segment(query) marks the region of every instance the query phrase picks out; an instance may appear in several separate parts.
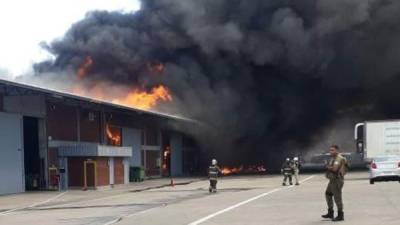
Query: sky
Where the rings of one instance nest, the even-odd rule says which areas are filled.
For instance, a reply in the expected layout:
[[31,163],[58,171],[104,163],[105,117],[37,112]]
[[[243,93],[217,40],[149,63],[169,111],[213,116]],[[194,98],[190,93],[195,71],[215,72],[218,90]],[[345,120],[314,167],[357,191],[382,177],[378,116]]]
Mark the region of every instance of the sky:
[[42,42],[50,42],[55,39],[62,37],[72,24],[84,18],[85,14],[89,11],[94,10],[102,10],[130,12],[136,11],[140,8],[140,4],[138,0],[36,0],[32,1],[22,0],[5,0],[0,2],[0,26],[1,30],[0,39],[0,78],[10,78],[31,72],[33,63],[38,62],[51,57],[52,56],[38,45]]

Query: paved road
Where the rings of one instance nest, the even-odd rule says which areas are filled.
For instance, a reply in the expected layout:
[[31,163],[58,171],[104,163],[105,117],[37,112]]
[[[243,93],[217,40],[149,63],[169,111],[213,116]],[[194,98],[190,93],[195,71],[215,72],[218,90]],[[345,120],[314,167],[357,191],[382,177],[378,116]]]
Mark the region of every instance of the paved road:
[[[285,225],[293,224],[300,225],[327,224],[332,222],[319,218],[326,209],[323,193],[327,182],[322,174],[315,175],[302,175],[303,182],[300,186],[280,187],[281,178],[277,176],[256,176],[223,178],[219,184],[220,191],[215,194],[207,194],[207,181],[200,181],[180,186],[159,188],[138,192],[123,191],[115,192],[94,192],[89,194],[87,198],[76,197],[80,192],[67,193],[49,201],[27,208],[23,208],[6,213],[0,213],[0,224],[24,224],[69,224],[73,225],[82,224],[93,224],[100,225],[113,224],[122,225],[126,224],[153,225],[177,224],[190,225],[204,224],[213,225],[217,224],[224,225],[247,225],[258,224]],[[384,182],[369,186],[366,173],[353,173],[348,175],[344,188],[345,208],[345,215],[346,221],[340,224],[365,225],[383,225],[400,224],[400,182]]]

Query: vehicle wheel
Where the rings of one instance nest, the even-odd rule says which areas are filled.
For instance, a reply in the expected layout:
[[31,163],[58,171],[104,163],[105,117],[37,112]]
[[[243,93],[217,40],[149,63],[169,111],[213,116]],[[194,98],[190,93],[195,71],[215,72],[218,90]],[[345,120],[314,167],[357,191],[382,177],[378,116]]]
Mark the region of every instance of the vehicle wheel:
[[374,184],[374,180],[372,179],[370,179],[369,182],[370,184]]

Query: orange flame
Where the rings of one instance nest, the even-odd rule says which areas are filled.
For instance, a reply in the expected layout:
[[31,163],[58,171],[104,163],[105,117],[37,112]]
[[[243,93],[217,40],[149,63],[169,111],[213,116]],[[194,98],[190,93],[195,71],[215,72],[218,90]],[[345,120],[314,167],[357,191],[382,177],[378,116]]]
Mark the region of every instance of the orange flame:
[[262,173],[267,171],[263,165],[253,165],[245,168],[244,166],[236,167],[222,167],[221,170],[223,175],[237,174],[240,173]]
[[120,134],[117,133],[119,132],[113,132],[111,128],[110,128],[108,124],[106,126],[106,134],[111,143],[109,143],[116,146],[120,146],[121,144],[121,138]]
[[124,106],[137,108],[145,110],[153,109],[158,103],[163,102],[171,102],[173,99],[171,94],[168,88],[162,85],[157,86],[153,88],[149,92],[135,88],[130,90],[126,90],[125,91],[126,87],[112,86],[110,87],[108,83],[103,85],[100,83],[94,86],[89,86],[82,83],[78,83],[70,88],[70,92],[78,95],[96,99],[98,100],[111,102],[115,104],[124,105]]
[[243,166],[239,166],[241,167],[230,167],[232,168],[228,167],[223,167],[221,168],[222,172],[222,174],[226,175],[231,174],[235,174],[243,171]]
[[150,109],[157,105],[157,103],[161,101],[168,102],[172,101],[172,97],[169,91],[165,86],[161,85],[155,87],[149,92],[143,91],[136,89],[127,94],[126,98],[112,100],[113,103],[123,105],[130,107],[134,107],[142,109]]
[[77,72],[78,77],[79,79],[83,79],[86,75],[88,71],[91,67],[93,64],[93,59],[89,56],[88,55],[85,59],[85,61],[79,68]]
[[[78,82],[69,89],[72,93],[87,97],[105,101],[109,101],[116,104],[147,110],[154,108],[159,102],[168,102],[172,101],[172,96],[168,88],[162,85],[155,86],[149,91],[147,91],[136,88],[128,90],[123,86],[109,86],[109,84],[105,83],[90,84],[86,82]],[[77,75],[81,81],[85,77],[95,61],[89,56],[87,56],[84,63],[78,68]],[[156,73],[161,73],[165,70],[165,65],[158,61],[156,62],[147,63],[149,70]]]

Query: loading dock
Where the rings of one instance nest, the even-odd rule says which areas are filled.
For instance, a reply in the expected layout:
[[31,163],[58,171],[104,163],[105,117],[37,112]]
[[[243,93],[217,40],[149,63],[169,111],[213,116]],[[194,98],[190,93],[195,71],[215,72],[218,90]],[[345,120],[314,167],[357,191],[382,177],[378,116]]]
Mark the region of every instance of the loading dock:
[[[143,110],[131,108],[69,94],[8,81],[0,80],[0,179],[9,181],[0,183],[0,194],[16,193],[28,190],[66,189],[73,188],[109,186],[128,183],[130,167],[144,167],[147,176],[154,177],[160,177],[162,168],[163,141],[162,132],[171,133],[180,133],[172,130],[177,124],[191,122],[191,120]],[[184,170],[183,157],[186,157],[187,146],[182,146],[182,139],[176,135],[171,145],[173,154],[169,161],[176,165],[171,165],[174,175],[181,175]],[[89,163],[86,159],[91,159],[94,163]],[[173,137],[167,134],[168,139]]]
[[39,132],[38,119],[33,117],[23,117],[23,122],[24,156],[24,162],[25,182],[25,186],[26,190],[38,190],[40,187],[40,182],[44,176],[42,172],[44,170],[41,167],[39,151]]

